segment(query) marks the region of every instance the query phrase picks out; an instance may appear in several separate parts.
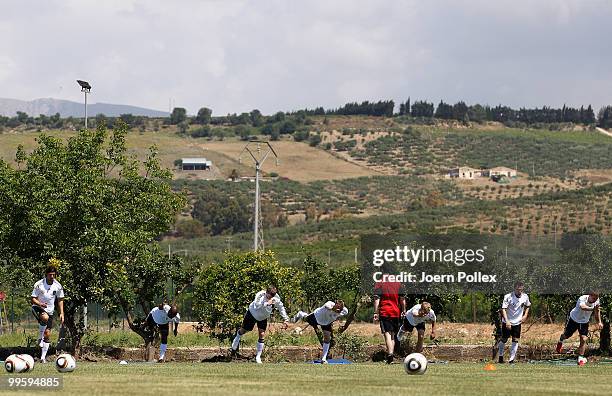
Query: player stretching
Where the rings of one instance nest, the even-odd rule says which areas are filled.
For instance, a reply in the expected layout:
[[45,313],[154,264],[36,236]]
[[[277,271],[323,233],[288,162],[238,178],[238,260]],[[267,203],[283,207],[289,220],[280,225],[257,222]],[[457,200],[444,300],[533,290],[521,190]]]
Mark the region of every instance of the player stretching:
[[501,309],[502,322],[501,333],[497,346],[498,360],[499,363],[505,363],[503,358],[505,345],[509,337],[512,336],[512,343],[510,349],[508,364],[514,364],[521,334],[521,324],[527,320],[531,304],[528,296],[524,291],[524,284],[521,282],[515,282],[514,291],[504,296]]
[[35,283],[31,298],[32,308],[32,312],[39,324],[39,337],[38,339],[39,345],[42,349],[40,363],[46,363],[46,357],[50,344],[50,336],[53,325],[53,317],[56,299],[57,299],[59,308],[59,318],[62,325],[64,324],[64,309],[63,305],[64,291],[62,285],[55,279],[56,275],[56,269],[52,266],[48,266],[45,271],[45,278]]
[[161,336],[160,353],[158,361],[160,363],[164,362],[167,348],[168,338],[170,327],[170,322],[174,323],[173,335],[177,336],[178,332],[178,325],[180,321],[180,314],[178,313],[177,306],[173,304],[172,306],[162,303],[157,307],[153,308],[147,316],[146,321],[147,326],[152,335],[157,328],[159,331]]
[[599,293],[597,292],[591,292],[587,295],[583,295],[578,298],[576,305],[569,314],[564,331],[561,335],[556,348],[556,353],[562,353],[563,341],[569,338],[578,330],[580,338],[580,343],[578,351],[579,359],[584,357],[588,332],[589,323],[591,315],[594,311],[597,322],[597,328],[601,330],[603,326],[601,319]]
[[415,352],[422,352],[425,332],[425,323],[431,323],[431,330],[430,339],[435,340],[435,330],[436,316],[429,302],[422,302],[421,304],[417,304],[407,311],[404,317],[402,326],[400,328],[398,334],[398,340],[402,340],[405,332],[412,333],[413,329],[416,328],[418,337]]
[[373,318],[374,322],[379,321],[381,332],[385,340],[387,352],[387,356],[386,360],[387,364],[391,364],[394,358],[395,338],[400,326],[400,321],[406,310],[406,305],[403,285],[398,282],[377,282],[374,287],[374,313]]
[[264,338],[267,327],[267,322],[271,315],[275,306],[284,320],[284,329],[286,329],[289,318],[286,312],[283,304],[278,294],[275,286],[269,286],[268,288],[257,293],[253,301],[249,306],[240,328],[237,332],[231,346],[231,352],[236,353],[239,347],[240,339],[246,332],[253,330],[255,324],[257,324],[259,336],[257,346],[256,363],[262,364],[261,357],[264,347]]
[[320,324],[323,333],[323,342],[322,346],[323,352],[321,363],[326,364],[327,362],[327,355],[329,351],[332,332],[332,323],[341,317],[348,314],[348,309],[344,306],[344,302],[340,299],[335,302],[331,301],[326,302],[323,306],[316,308],[314,312],[309,314],[303,311],[299,311],[292,320],[293,323],[303,320],[313,327],[316,330]]

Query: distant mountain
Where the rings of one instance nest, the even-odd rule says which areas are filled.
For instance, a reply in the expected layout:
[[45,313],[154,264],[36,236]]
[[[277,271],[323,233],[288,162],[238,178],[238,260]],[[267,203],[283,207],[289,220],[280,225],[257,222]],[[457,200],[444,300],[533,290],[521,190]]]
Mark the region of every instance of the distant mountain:
[[[0,115],[14,117],[17,111],[24,112],[31,116],[36,117],[42,114],[49,116],[60,113],[61,117],[84,117],[84,105],[81,103],[64,100],[49,98],[36,99],[31,101],[25,101],[13,99],[0,98]],[[100,103],[88,104],[88,116],[93,117],[98,114],[103,114],[109,117],[113,117],[130,113],[134,115],[139,115],[151,117],[168,117],[168,112],[161,111],[127,105]]]

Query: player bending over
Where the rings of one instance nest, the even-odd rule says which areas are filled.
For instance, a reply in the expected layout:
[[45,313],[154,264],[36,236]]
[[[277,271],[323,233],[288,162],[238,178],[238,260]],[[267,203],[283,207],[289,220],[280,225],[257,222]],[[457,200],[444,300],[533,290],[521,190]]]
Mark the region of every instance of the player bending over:
[[177,306],[173,304],[172,306],[162,303],[157,307],[153,308],[147,316],[146,321],[147,326],[152,335],[156,331],[154,330],[158,329],[161,336],[160,352],[158,362],[160,363],[164,362],[166,350],[167,350],[168,337],[170,328],[170,323],[174,323],[173,335],[177,336],[178,332],[178,325],[180,321],[180,314],[178,313]]
[[268,288],[257,293],[253,301],[249,306],[242,323],[236,334],[231,346],[231,352],[236,353],[239,347],[240,339],[246,332],[253,330],[255,324],[257,324],[259,336],[257,346],[256,363],[262,364],[261,357],[264,347],[264,342],[265,332],[267,328],[267,322],[276,306],[284,321],[284,329],[286,329],[289,318],[286,312],[283,304],[278,294],[275,286],[269,286]]
[[64,308],[63,306],[64,292],[62,285],[55,279],[56,275],[56,269],[52,266],[48,266],[45,271],[45,278],[35,283],[33,291],[31,295],[32,312],[39,324],[39,335],[38,339],[39,345],[42,349],[40,363],[46,363],[46,357],[50,344],[50,336],[53,325],[53,317],[56,299],[57,299],[60,313],[59,318],[62,325],[64,324]]
[[501,334],[498,334],[497,350],[499,363],[504,363],[504,351],[505,345],[510,336],[512,337],[512,343],[510,349],[508,364],[514,364],[521,334],[521,324],[527,320],[531,304],[528,296],[524,291],[524,284],[516,281],[513,292],[505,295],[502,303],[501,312],[502,319]]
[[341,317],[348,314],[348,308],[345,307],[343,300],[337,300],[336,302],[330,301],[326,302],[322,307],[316,308],[314,312],[309,314],[303,311],[299,311],[292,320],[293,323],[303,320],[313,327],[316,330],[320,324],[323,333],[323,343],[322,345],[323,353],[321,361],[323,364],[327,364],[327,355],[329,351],[332,332],[332,323]]
[[423,349],[424,336],[425,332],[425,323],[431,323],[431,330],[430,339],[435,340],[435,330],[436,316],[429,302],[423,302],[414,306],[409,310],[405,314],[402,325],[399,330],[397,338],[400,342],[406,332],[411,333],[416,327],[418,338],[415,351],[420,353]]
[[566,324],[564,332],[561,335],[556,347],[556,353],[562,353],[563,341],[569,338],[578,330],[580,338],[580,343],[578,351],[579,359],[584,357],[588,332],[589,323],[591,315],[594,311],[597,322],[597,327],[600,331],[603,327],[601,319],[599,293],[593,291],[587,295],[583,295],[578,298],[576,305],[570,312]]

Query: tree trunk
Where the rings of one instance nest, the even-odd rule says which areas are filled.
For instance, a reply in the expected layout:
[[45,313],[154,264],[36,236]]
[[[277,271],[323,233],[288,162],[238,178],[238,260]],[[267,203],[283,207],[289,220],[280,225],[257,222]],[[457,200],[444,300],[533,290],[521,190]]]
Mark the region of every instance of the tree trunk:
[[78,310],[78,307],[72,306],[70,307],[66,307],[65,312],[64,324],[68,330],[69,336],[71,343],[71,351],[75,357],[75,358],[79,358],[81,354],[81,341],[84,331],[82,321],[77,321],[75,315]]
[[124,307],[124,311],[128,327],[142,338],[145,346],[145,355],[144,357],[146,361],[150,361],[154,360],[154,351],[153,342],[155,339],[155,333],[151,333],[144,322],[136,323],[133,316],[131,312]]
[[611,340],[610,327],[610,322],[608,319],[604,319],[603,324],[603,328],[600,334],[600,353],[603,355],[609,355],[611,350],[610,349]]
[[343,326],[339,329],[340,334],[347,330],[351,323],[353,322],[356,315],[361,305],[360,301],[362,296],[358,293],[353,302],[351,309]]

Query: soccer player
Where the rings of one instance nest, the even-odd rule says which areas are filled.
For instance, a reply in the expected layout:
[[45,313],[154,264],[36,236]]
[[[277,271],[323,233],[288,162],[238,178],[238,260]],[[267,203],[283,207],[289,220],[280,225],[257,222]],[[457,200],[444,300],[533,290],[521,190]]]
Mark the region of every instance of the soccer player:
[[157,328],[161,336],[161,340],[158,363],[164,362],[167,348],[169,331],[170,329],[170,323],[174,323],[173,333],[176,337],[178,333],[178,327],[180,320],[180,315],[175,304],[171,306],[165,303],[161,303],[158,307],[153,308],[148,315],[146,319],[146,324],[152,335]]
[[323,353],[321,361],[323,364],[327,364],[327,355],[329,351],[332,332],[332,323],[341,317],[348,314],[348,308],[345,307],[343,300],[338,300],[336,301],[328,301],[322,306],[318,308],[312,313],[309,314],[303,311],[299,311],[294,317],[292,321],[294,323],[303,320],[313,327],[316,330],[320,324],[323,333],[323,343],[322,345]]
[[386,360],[387,364],[391,364],[394,358],[395,338],[400,326],[400,320],[406,310],[406,306],[405,295],[403,285],[399,282],[377,282],[374,287],[374,313],[373,318],[374,322],[379,321],[381,332],[385,340],[387,356]]
[[64,305],[63,307],[64,291],[62,285],[55,279],[57,270],[52,266],[48,266],[45,271],[45,278],[35,283],[31,296],[32,312],[39,324],[39,333],[38,342],[42,350],[40,359],[40,363],[46,363],[46,357],[50,344],[50,336],[53,325],[53,316],[55,308],[55,303],[57,299],[59,310],[59,318],[62,325],[64,324]]
[[253,301],[249,306],[242,323],[236,334],[231,346],[231,352],[236,353],[239,347],[240,339],[246,332],[253,330],[255,324],[257,324],[259,336],[256,349],[256,363],[261,364],[261,357],[264,347],[264,342],[265,332],[267,328],[267,322],[271,315],[274,308],[277,308],[284,321],[284,330],[289,322],[289,318],[275,286],[269,286],[268,288],[257,293]]
[[418,337],[415,351],[420,353],[423,349],[424,336],[425,332],[425,324],[429,322],[431,325],[431,330],[430,339],[435,340],[435,325],[437,318],[429,302],[424,301],[420,304],[417,304],[405,313],[402,326],[400,328],[398,334],[398,340],[402,340],[405,332],[412,333],[413,329],[416,328]]
[[579,359],[583,357],[585,352],[590,318],[594,311],[597,322],[597,328],[601,330],[603,326],[601,319],[599,293],[594,291],[587,295],[583,295],[578,298],[576,305],[570,312],[566,324],[564,331],[560,337],[556,347],[556,353],[562,353],[563,341],[569,338],[578,330],[580,338],[580,343],[578,351]]
[[505,295],[502,303],[501,312],[502,320],[501,335],[497,344],[498,352],[498,363],[504,363],[504,350],[507,340],[512,336],[512,343],[510,349],[508,364],[514,364],[521,334],[521,324],[527,319],[531,304],[528,296],[524,291],[524,284],[521,282],[516,282],[514,286],[514,292]]

